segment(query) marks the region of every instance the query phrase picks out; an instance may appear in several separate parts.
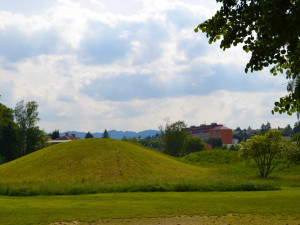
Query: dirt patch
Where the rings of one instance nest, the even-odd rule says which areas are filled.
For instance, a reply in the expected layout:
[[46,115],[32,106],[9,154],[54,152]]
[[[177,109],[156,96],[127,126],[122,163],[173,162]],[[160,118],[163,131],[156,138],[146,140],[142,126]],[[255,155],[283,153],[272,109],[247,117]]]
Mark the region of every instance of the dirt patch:
[[169,217],[147,218],[139,218],[117,219],[105,219],[90,223],[74,221],[72,222],[58,222],[50,224],[52,225],[126,225],[187,225],[197,225],[201,224],[206,225],[210,224],[223,225],[235,225],[258,224],[270,225],[272,224],[281,225],[285,225],[287,224],[292,225],[296,225],[300,224],[300,219],[296,219],[291,217],[286,217],[277,215],[273,216],[250,215],[246,214],[230,214],[223,216],[181,216]]

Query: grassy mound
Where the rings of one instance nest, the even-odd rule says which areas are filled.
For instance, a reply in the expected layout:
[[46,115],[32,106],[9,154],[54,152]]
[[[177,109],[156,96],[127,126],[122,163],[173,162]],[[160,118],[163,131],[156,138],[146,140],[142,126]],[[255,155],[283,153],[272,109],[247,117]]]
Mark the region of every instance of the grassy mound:
[[162,154],[128,143],[113,139],[84,139],[80,140],[58,144],[38,151],[13,161],[0,166],[0,180],[13,182],[18,181],[43,181],[47,180],[60,181],[92,180],[105,181],[117,181],[143,179],[180,179],[188,177],[193,178],[198,178],[207,175],[208,169],[201,168],[185,164],[172,159]]
[[142,191],[146,192],[161,191],[232,191],[255,190],[273,190],[278,188],[273,183],[265,182],[254,182],[246,180],[236,179],[229,180],[225,177],[220,177],[218,168],[204,167],[191,165],[178,161],[173,158],[133,144],[112,139],[84,139],[55,145],[38,151],[13,161],[0,166],[0,195],[51,195],[80,194],[112,192],[133,192]]
[[192,153],[182,158],[182,161],[188,163],[195,165],[202,166],[217,166],[235,163],[242,160],[239,157],[239,152],[237,151],[215,149],[213,150],[205,150],[198,152]]

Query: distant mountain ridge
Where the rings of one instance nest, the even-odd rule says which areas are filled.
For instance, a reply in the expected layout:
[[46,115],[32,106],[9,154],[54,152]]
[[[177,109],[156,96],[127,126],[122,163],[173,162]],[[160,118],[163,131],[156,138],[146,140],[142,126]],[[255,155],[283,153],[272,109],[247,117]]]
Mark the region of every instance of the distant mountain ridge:
[[[134,137],[138,138],[139,136],[142,138],[148,137],[149,135],[152,136],[156,134],[161,132],[158,130],[147,130],[139,132],[128,131],[124,131],[110,130],[109,132],[108,130],[109,136],[110,138],[117,139],[121,140],[124,136],[128,138],[134,138]],[[61,136],[65,135],[65,133],[71,134],[75,134],[75,136],[79,137],[82,139],[84,139],[86,134],[86,132],[71,131],[64,131],[66,132],[61,132],[60,135]],[[91,134],[95,137],[93,138],[101,138],[103,134],[104,133],[96,132]]]

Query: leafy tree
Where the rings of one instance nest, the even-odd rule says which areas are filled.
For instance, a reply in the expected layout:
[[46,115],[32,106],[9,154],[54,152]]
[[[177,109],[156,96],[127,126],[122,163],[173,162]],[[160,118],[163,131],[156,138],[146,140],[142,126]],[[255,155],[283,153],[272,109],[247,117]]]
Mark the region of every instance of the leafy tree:
[[107,130],[105,129],[103,134],[102,137],[103,138],[109,138],[109,134]]
[[20,155],[19,151],[18,151],[20,146],[19,137],[19,129],[18,125],[14,122],[14,119],[13,110],[0,103],[0,155],[2,156],[2,160],[6,162],[10,161],[16,158]]
[[300,122],[296,122],[294,125],[293,132],[295,134],[299,132],[300,132]]
[[277,130],[269,130],[264,136],[258,135],[252,136],[249,140],[245,142],[241,142],[242,150],[242,154],[245,158],[254,159],[259,169],[261,177],[267,177],[276,167],[282,158],[282,154],[284,147],[284,140],[281,135],[281,132]]
[[51,140],[54,140],[60,137],[59,130],[54,130],[53,132],[48,135],[53,139]]
[[222,147],[222,142],[221,138],[209,138],[207,141],[207,143],[211,145],[213,149],[217,147]]
[[293,134],[293,130],[290,125],[289,123],[287,126],[287,127],[282,130],[282,136],[291,136]]
[[86,140],[88,138],[94,138],[93,133],[92,135],[89,131],[88,134],[87,132],[85,136]]
[[43,147],[44,147],[44,140],[45,136],[43,131],[41,131],[37,125],[36,125],[39,120],[38,115],[39,114],[37,110],[38,106],[36,102],[32,101],[25,104],[23,100],[18,103],[17,104],[14,111],[15,117],[16,120],[20,130],[20,135],[22,154],[23,155],[33,152]]
[[271,128],[271,125],[268,121],[266,125],[264,123],[261,125],[260,134],[264,134],[268,132]]
[[169,155],[175,156],[179,156],[183,154],[183,147],[185,139],[188,135],[188,133],[184,130],[187,126],[184,121],[178,121],[176,122],[171,124],[167,123],[164,129],[161,126],[160,128],[163,140],[165,145],[164,152],[165,153]]
[[300,75],[298,74],[295,79],[292,80],[288,82],[287,89],[287,90],[289,94],[281,98],[279,102],[275,102],[275,106],[273,111],[272,109],[272,114],[274,114],[274,112],[278,112],[281,114],[287,112],[288,115],[292,115],[293,113],[297,112],[297,116],[299,120],[300,110],[300,84]]
[[219,46],[224,50],[240,43],[243,45],[243,49],[247,52],[251,52],[251,57],[245,68],[245,72],[252,71],[259,71],[266,67],[272,66],[270,72],[275,76],[280,72],[281,74],[285,72],[288,83],[287,87],[289,95],[282,97],[279,102],[275,102],[274,112],[285,113],[291,115],[296,112],[300,114],[300,44],[299,40],[300,32],[300,0],[267,0],[269,1],[253,0],[249,1],[243,0],[218,0],[222,5],[213,17],[200,24],[195,28],[195,32],[201,31],[205,33],[209,39],[210,44],[222,38]]
[[234,151],[238,151],[240,149],[239,145],[232,145],[227,149]]
[[193,152],[197,152],[205,149],[205,144],[203,140],[199,137],[193,137],[192,135],[188,135],[185,139],[184,141],[183,150],[183,154],[186,155]]
[[300,147],[298,142],[298,144],[296,143],[287,142],[286,147],[287,151],[286,152],[286,156],[289,161],[295,163],[300,163]]
[[159,141],[155,141],[144,139],[138,139],[138,141],[137,142],[146,147],[148,147],[156,149],[161,149],[162,147],[162,143]]
[[233,138],[238,139],[238,142],[245,141],[250,138],[251,134],[246,132],[245,130],[242,131],[238,133],[234,133],[233,136]]

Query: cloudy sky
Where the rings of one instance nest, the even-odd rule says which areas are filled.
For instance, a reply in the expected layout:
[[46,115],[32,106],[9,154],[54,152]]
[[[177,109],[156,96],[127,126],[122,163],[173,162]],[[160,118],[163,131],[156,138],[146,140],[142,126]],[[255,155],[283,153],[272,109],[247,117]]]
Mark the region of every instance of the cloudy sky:
[[204,34],[194,33],[193,29],[201,22],[213,15],[219,7],[214,1],[198,0],[51,0],[44,1],[35,0],[0,0],[0,102],[12,108],[21,100],[38,102],[40,119],[39,126],[47,132],[57,129],[61,131],[71,130],[99,132],[108,129],[139,131],[149,129],[157,129],[168,118],[172,121],[183,120],[189,125],[217,122],[232,128],[239,126],[243,128],[251,127],[256,128],[269,121],[273,127],[296,123],[296,116],[271,115],[273,103],[286,93],[286,81],[283,76],[273,77],[267,70],[259,72],[244,74],[244,68],[249,57],[239,46],[223,52],[217,43],[210,45]]

